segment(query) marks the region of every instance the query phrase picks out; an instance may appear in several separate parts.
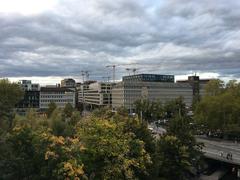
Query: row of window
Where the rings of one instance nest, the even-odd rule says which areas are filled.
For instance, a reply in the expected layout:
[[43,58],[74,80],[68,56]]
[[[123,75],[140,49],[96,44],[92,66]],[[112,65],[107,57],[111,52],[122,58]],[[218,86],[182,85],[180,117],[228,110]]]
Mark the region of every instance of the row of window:
[[71,102],[69,103],[73,102],[73,99],[67,99],[61,100],[63,99],[59,100],[61,99],[57,99],[55,100],[41,100],[41,103],[46,102],[44,103],[57,102]]
[[40,98],[67,98],[65,97],[73,98],[73,96],[59,96],[55,95],[49,96],[43,95],[45,96],[40,96]]

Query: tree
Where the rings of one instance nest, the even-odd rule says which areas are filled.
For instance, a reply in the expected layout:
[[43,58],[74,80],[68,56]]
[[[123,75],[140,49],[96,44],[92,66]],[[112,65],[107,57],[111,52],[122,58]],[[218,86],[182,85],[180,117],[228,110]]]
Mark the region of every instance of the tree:
[[160,101],[152,101],[145,99],[141,100],[138,100],[134,103],[136,111],[136,112],[140,118],[141,117],[144,120],[148,122],[150,122],[154,120],[161,119],[163,116],[163,107]]
[[78,136],[81,137],[83,143],[86,148],[85,153],[85,157],[83,161],[85,168],[86,173],[91,177],[95,179],[137,179],[137,172],[146,173],[146,168],[147,164],[151,163],[150,157],[144,148],[144,142],[139,139],[135,138],[133,133],[125,132],[124,131],[123,123],[118,123],[105,119],[96,119],[94,118],[84,122],[78,130]]
[[166,117],[168,118],[172,118],[176,116],[186,116],[187,111],[186,106],[186,104],[184,102],[183,97],[179,96],[181,97],[172,100],[165,103],[164,108],[165,114],[166,112]]
[[205,87],[206,94],[210,96],[214,96],[219,94],[223,92],[224,85],[223,81],[222,81],[218,79],[212,79],[214,80],[210,80]]
[[48,108],[46,113],[48,118],[50,118],[52,114],[57,107],[57,105],[53,102],[51,102],[48,104]]
[[7,129],[12,126],[13,113],[13,109],[18,102],[20,101],[23,96],[23,92],[19,86],[18,84],[9,82],[7,79],[2,79],[4,80],[0,80],[0,128]]
[[194,113],[195,114],[194,118],[196,122],[200,124],[204,124],[208,129],[210,131],[214,133],[222,133],[226,135],[228,133],[226,132],[231,132],[230,127],[236,126],[236,127],[240,127],[240,118],[239,120],[240,114],[240,84],[233,80],[231,80],[226,84],[226,88],[223,89],[221,83],[220,84],[220,89],[219,86],[219,81],[215,81],[215,85],[217,84],[217,86],[213,86],[208,91],[213,92],[203,97],[201,101],[197,106]]
[[188,148],[189,147],[182,145],[181,141],[176,137],[174,136],[167,136],[169,135],[162,137],[159,141],[157,147],[157,154],[159,171],[158,177],[170,180],[174,180],[177,179],[181,180],[185,179],[189,179],[189,176],[188,176],[191,172],[191,163],[189,160],[189,153]]
[[176,116],[175,118],[171,119],[167,130],[167,134],[171,136],[175,136],[183,146],[187,147],[186,152],[187,150],[188,156],[188,160],[195,169],[197,170],[201,163],[202,154],[201,149],[202,151],[202,144],[197,142],[194,136],[195,132],[193,131],[195,130],[191,125],[192,120],[187,116]]
[[40,179],[79,179],[84,177],[83,165],[81,160],[84,147],[78,138],[66,138],[54,136],[46,130],[34,130],[28,127],[22,127],[16,126],[9,135],[6,139],[4,146],[0,146],[0,179],[31,179],[35,180]]
[[63,112],[64,114],[63,115],[68,118],[71,118],[72,114],[74,110],[73,106],[69,103],[67,103],[64,108]]

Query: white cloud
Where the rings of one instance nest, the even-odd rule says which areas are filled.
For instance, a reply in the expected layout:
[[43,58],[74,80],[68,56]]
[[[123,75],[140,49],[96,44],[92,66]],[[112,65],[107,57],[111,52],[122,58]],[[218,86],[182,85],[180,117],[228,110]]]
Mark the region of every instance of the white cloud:
[[4,13],[8,14],[13,13],[19,13],[25,15],[30,15],[42,13],[44,11],[50,10],[52,8],[57,4],[57,0],[0,0],[0,13]]

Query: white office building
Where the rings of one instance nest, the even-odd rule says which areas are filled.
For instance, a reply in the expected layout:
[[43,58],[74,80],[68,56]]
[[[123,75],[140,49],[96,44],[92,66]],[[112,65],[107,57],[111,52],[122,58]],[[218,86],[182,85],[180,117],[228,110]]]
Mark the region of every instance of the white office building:
[[76,105],[76,93],[74,89],[65,88],[59,87],[41,87],[40,94],[40,109],[47,109],[49,104],[49,103],[53,102],[60,108],[64,108],[66,104],[70,103],[74,108]]
[[112,83],[104,82],[96,82],[94,83],[81,85],[81,88],[79,88],[78,93],[78,102],[80,103],[84,103],[88,105],[102,106],[111,105],[112,103],[112,97],[111,92],[113,84]]

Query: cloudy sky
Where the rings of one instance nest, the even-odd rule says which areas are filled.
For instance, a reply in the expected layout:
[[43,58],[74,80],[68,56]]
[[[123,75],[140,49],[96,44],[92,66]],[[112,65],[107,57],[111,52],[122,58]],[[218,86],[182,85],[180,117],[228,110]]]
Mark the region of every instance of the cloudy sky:
[[22,79],[31,79],[35,82],[39,82],[43,84],[54,83],[65,77],[81,78],[81,70],[89,71],[90,79],[102,79],[102,77],[111,76],[111,68],[105,68],[106,65],[119,64],[116,68],[116,75],[118,79],[127,74],[126,68],[138,68],[139,73],[177,74],[177,78],[182,78],[186,75],[196,73],[205,78],[219,77],[225,79],[240,79],[240,0],[113,0],[14,0],[0,0],[0,77],[7,77],[13,80]]

